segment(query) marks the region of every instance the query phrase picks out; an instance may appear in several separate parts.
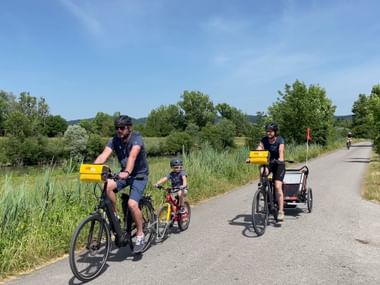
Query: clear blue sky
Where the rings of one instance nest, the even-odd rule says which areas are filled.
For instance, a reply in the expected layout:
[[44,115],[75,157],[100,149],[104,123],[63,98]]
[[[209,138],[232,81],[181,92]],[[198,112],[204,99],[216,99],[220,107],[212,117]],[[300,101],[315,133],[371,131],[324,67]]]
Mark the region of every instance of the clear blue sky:
[[277,99],[277,90],[283,90],[286,83],[290,84],[298,79],[308,84],[317,84],[326,89],[327,95],[337,107],[336,115],[350,114],[352,105],[360,93],[369,94],[373,85],[380,83],[380,1],[353,1],[297,0],[291,1],[215,0],[183,1],[179,0],[32,0],[0,0],[0,89],[17,94],[26,90],[33,96],[46,98],[52,114],[58,114],[69,120],[90,117],[101,111],[111,114],[117,111],[136,117],[147,116],[151,110],[163,104],[176,103],[184,90],[197,90],[209,95],[214,103],[226,102],[249,114],[264,111]]

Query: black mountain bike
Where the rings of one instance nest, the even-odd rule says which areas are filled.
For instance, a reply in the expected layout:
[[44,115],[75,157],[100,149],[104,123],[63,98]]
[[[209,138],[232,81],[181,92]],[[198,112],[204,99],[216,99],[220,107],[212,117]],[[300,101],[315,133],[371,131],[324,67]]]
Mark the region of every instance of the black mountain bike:
[[264,235],[269,219],[269,215],[272,215],[277,224],[278,210],[278,202],[277,204],[272,178],[268,177],[265,173],[269,173],[268,165],[262,165],[260,173],[260,180],[257,191],[255,192],[252,204],[252,223],[254,230],[258,236]]
[[[70,266],[73,273],[78,279],[85,282],[93,279],[101,273],[107,261],[110,252],[112,239],[117,247],[123,247],[129,245],[132,252],[136,234],[136,227],[131,215],[128,205],[129,195],[123,193],[121,196],[124,216],[124,221],[122,222],[115,216],[110,199],[106,196],[107,183],[107,179],[102,188],[98,183],[94,187],[94,195],[99,202],[92,213],[81,222],[73,234],[70,245],[69,256]],[[145,236],[145,242],[144,251],[149,247],[154,237],[155,233],[154,225],[155,221],[155,215],[150,196],[145,196],[139,201],[139,206],[144,220],[143,229]],[[108,178],[117,180],[119,176],[110,174],[109,173]],[[135,177],[132,179],[139,179],[139,177]]]

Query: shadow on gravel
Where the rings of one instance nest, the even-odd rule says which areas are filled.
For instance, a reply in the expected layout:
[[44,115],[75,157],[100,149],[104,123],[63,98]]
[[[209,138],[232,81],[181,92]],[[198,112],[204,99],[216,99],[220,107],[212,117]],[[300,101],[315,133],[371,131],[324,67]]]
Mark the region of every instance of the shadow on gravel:
[[243,226],[242,235],[248,238],[256,238],[258,237],[255,232],[252,226],[251,215],[245,214],[241,214],[234,217],[234,218],[228,221],[230,225],[239,226]]
[[370,144],[364,144],[360,145],[351,145],[351,148],[356,148],[367,147],[371,147],[374,145]]
[[350,159],[345,160],[345,162],[352,163],[367,163],[367,164],[373,161],[368,158],[348,158]]
[[107,260],[107,262],[121,262],[126,260],[137,261],[141,260],[143,255],[144,254],[135,254],[130,250],[129,246],[118,248],[114,245],[113,246],[109,256]]
[[[240,226],[244,227],[242,231],[242,235],[248,238],[258,238],[258,237],[254,230],[252,226],[252,219],[251,215],[245,214],[239,214],[232,219],[228,221],[230,225],[239,226]],[[277,223],[272,219],[269,220],[269,225],[271,225],[274,227],[281,227],[281,223]]]
[[304,209],[297,207],[285,207],[284,211],[285,213],[286,218],[292,217],[297,219],[297,218],[301,216],[305,213]]

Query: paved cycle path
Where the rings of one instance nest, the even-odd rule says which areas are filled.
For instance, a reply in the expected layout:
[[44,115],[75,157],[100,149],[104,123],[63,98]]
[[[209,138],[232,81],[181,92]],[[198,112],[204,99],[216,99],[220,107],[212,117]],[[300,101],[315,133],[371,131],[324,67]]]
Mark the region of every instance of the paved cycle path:
[[[314,200],[314,208],[311,214],[298,208],[286,211],[285,222],[276,226],[270,225],[263,236],[257,238],[251,227],[250,216],[252,198],[257,182],[242,187],[237,190],[194,207],[192,213],[192,220],[188,231],[179,234],[173,233],[163,243],[152,246],[139,260],[135,260],[126,248],[113,251],[103,274],[88,284],[380,284],[380,206],[363,200],[360,196],[360,190],[370,157],[371,146],[367,143],[352,145],[350,150],[342,149],[309,162],[309,186],[313,188]],[[8,282],[9,285],[20,284],[81,284],[72,275],[67,258],[32,273]]]

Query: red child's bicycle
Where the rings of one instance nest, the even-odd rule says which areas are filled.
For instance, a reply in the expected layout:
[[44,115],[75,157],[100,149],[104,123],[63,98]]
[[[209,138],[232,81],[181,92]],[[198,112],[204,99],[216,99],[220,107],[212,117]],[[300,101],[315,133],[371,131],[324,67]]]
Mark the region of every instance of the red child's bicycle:
[[191,215],[191,210],[190,205],[186,200],[184,203],[185,212],[181,213],[179,211],[180,207],[179,200],[177,193],[181,190],[185,191],[186,189],[167,187],[169,188],[163,188],[161,185],[156,187],[165,191],[165,196],[164,201],[159,210],[157,215],[156,228],[156,241],[159,242],[163,240],[167,237],[168,229],[173,226],[176,221],[180,230],[183,231],[189,227]]

